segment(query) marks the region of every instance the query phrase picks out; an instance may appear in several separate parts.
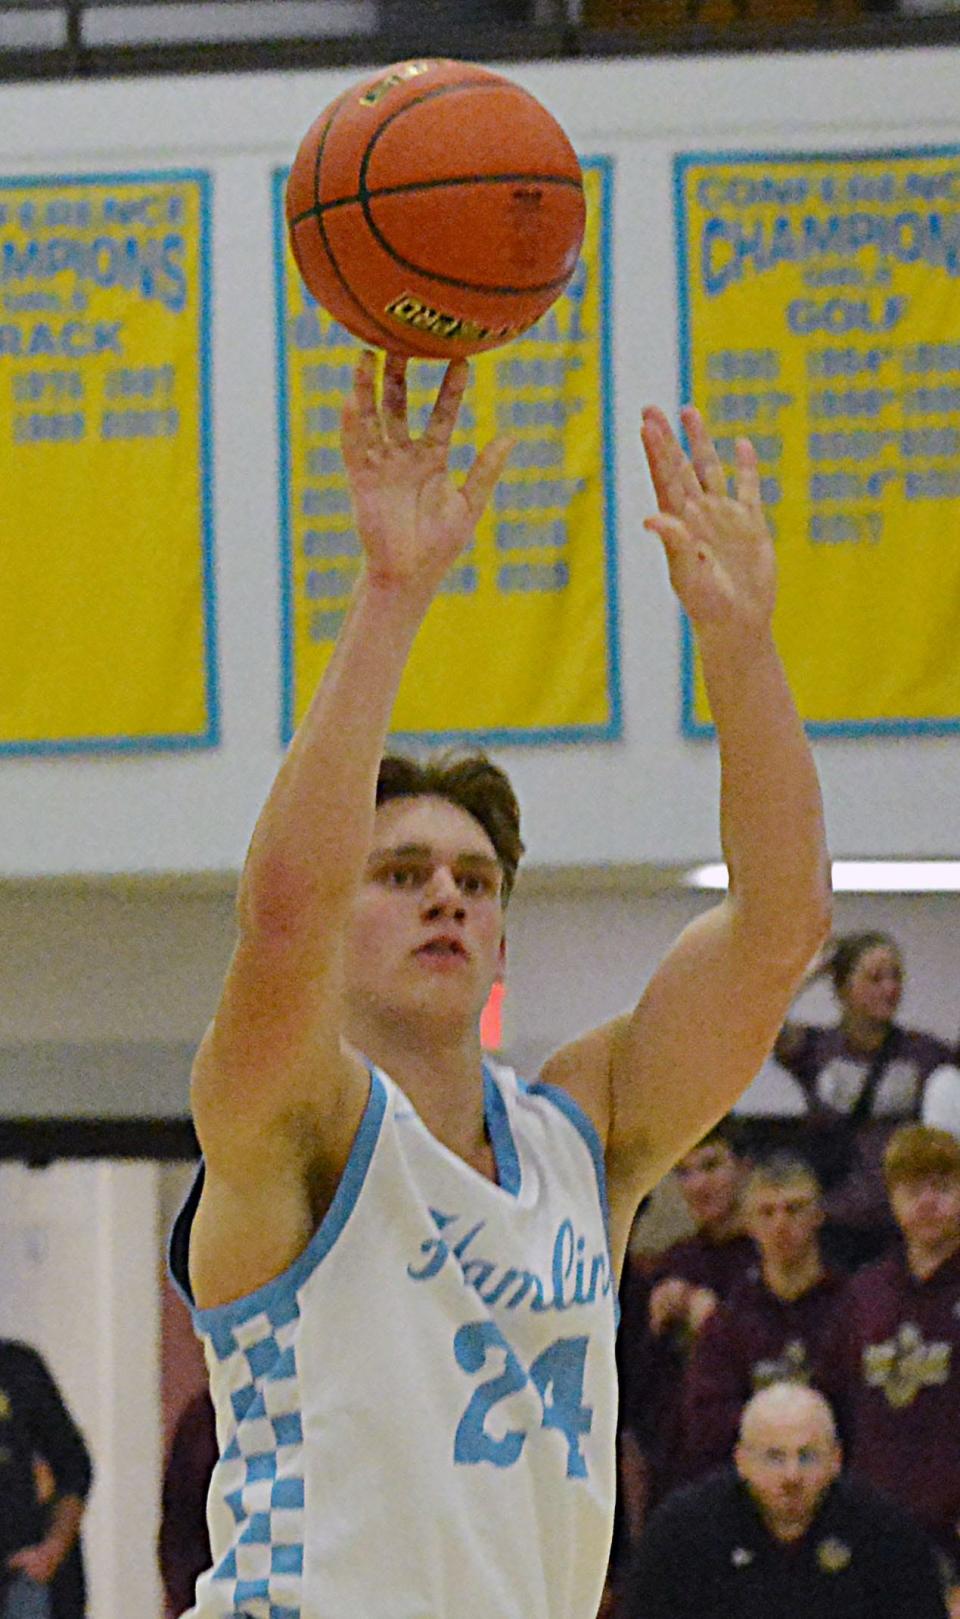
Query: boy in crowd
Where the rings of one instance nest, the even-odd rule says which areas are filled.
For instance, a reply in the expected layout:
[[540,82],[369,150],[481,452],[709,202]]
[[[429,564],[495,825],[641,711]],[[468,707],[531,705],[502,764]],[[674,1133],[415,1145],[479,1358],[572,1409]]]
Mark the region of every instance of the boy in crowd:
[[960,1246],[960,1143],[951,1133],[911,1123],[894,1132],[883,1160],[889,1196],[903,1245],[850,1279],[825,1358],[823,1385],[835,1403],[851,1465],[903,1504],[933,1539],[941,1553],[953,1603],[960,1597]]
[[805,1160],[782,1152],[756,1167],[749,1177],[744,1196],[744,1222],[757,1250],[757,1262],[712,1314],[696,1341],[685,1378],[683,1409],[683,1469],[691,1479],[731,1458],[743,1407],[756,1391],[776,1381],[812,1383],[824,1340],[834,1322],[845,1279],[825,1267],[818,1237],[824,1219],[819,1183]]
[[639,1533],[647,1509],[679,1481],[677,1462],[680,1433],[682,1380],[691,1349],[712,1312],[751,1268],[756,1252],[743,1226],[741,1199],[747,1168],[738,1121],[728,1116],[678,1161],[675,1173],[696,1232],[647,1261],[629,1256],[620,1288],[621,1318],[617,1347],[620,1396],[619,1465],[623,1521],[620,1532],[630,1541]]

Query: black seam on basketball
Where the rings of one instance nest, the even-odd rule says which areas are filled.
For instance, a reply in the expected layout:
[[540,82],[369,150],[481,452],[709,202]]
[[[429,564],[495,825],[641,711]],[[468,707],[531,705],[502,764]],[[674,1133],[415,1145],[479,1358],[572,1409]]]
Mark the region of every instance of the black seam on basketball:
[[[396,195],[468,185],[472,187],[483,185],[524,183],[558,187],[578,191],[582,190],[581,182],[565,177],[532,173],[499,173],[488,175],[459,175],[423,181],[411,181],[391,186],[383,186],[367,190],[363,195],[374,200]],[[359,193],[316,204],[297,218],[303,218],[314,212],[328,212],[354,202],[362,202],[363,196]]]
[[[546,283],[522,287],[479,284],[426,269],[405,258],[392,247],[373,219],[368,204],[368,199],[382,194],[368,189],[366,178],[374,147],[388,127],[413,108],[442,95],[467,92],[476,89],[490,90],[504,88],[501,80],[438,86],[424,92],[398,108],[375,129],[361,158],[358,179],[358,199],[371,234],[391,259],[412,273],[458,290],[495,296],[520,297],[561,290],[569,283],[570,275],[552,279]],[[506,178],[509,183],[518,183],[510,177],[480,177],[489,183],[499,178]],[[526,99],[532,99],[518,86],[509,86]],[[464,177],[453,183],[466,184],[469,177]],[[576,181],[566,180],[567,184],[577,185]],[[555,181],[566,177],[554,176]]]
[[331,114],[317,147],[314,169],[314,210],[319,210],[322,205],[320,201],[320,176],[323,153],[330,133],[337,118],[350,97],[350,90],[344,92],[332,109]]
[[358,201],[371,234],[385,252],[393,261],[412,273],[427,280],[462,291],[500,297],[523,297],[562,290],[569,282],[572,272],[544,283],[520,286],[479,283],[445,275],[438,271],[425,267],[403,257],[389,242],[375,222],[362,197]]
[[[351,91],[344,92],[335,106],[318,142],[314,166],[314,207],[290,221],[290,236],[295,258],[298,258],[295,227],[310,217],[314,217],[323,248],[335,276],[348,299],[370,325],[389,340],[395,340],[397,334],[379,321],[376,317],[357,297],[343,275],[321,216],[323,209],[319,202],[320,171],[323,153],[330,133],[339,114],[350,99]],[[426,359],[433,356],[422,354]]]
[[[328,237],[322,218],[315,214],[317,227],[321,237],[324,250],[337,279],[350,301],[368,323],[387,338],[388,342],[385,346],[388,350],[395,352],[392,347],[400,335],[397,331],[382,324],[376,317],[357,297],[343,276],[339,264]],[[434,359],[438,357],[425,351],[419,351],[417,358]],[[410,344],[407,334],[403,334],[406,342]],[[369,341],[361,338],[361,342]]]
[[491,80],[480,80],[441,85],[426,89],[390,113],[374,130],[361,159],[361,188],[372,148],[391,124],[413,108],[444,95],[477,90],[485,91],[509,89],[516,91],[527,100],[535,99],[519,87],[498,78]]

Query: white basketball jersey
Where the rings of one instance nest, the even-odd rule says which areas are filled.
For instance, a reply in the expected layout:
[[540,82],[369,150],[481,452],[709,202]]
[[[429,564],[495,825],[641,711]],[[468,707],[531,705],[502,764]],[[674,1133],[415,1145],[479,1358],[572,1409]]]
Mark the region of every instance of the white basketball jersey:
[[[207,1357],[221,1453],[208,1500],[214,1566],[197,1583],[195,1619],[596,1619],[607,1561],[614,1501],[616,1291],[610,1265],[602,1152],[594,1127],[565,1091],[522,1085],[509,1070],[486,1068],[484,1082],[487,1125],[498,1169],[494,1184],[435,1140],[396,1085],[373,1069],[368,1104],[335,1198],[307,1248],[286,1272],[242,1300],[193,1314]],[[196,1187],[173,1232],[173,1267],[182,1285]]]

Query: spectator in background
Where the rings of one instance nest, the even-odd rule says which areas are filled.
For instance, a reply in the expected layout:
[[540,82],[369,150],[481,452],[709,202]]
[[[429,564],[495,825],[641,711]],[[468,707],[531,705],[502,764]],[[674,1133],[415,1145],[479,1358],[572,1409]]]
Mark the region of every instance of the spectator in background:
[[620,1475],[623,1537],[629,1541],[639,1533],[648,1504],[661,1498],[677,1481],[676,1462],[680,1425],[682,1379],[690,1350],[710,1314],[755,1261],[755,1250],[742,1225],[741,1194],[747,1169],[738,1122],[728,1116],[679,1161],[675,1172],[697,1233],[675,1243],[650,1261],[628,1256],[621,1285],[621,1318],[617,1347],[620,1388]]
[[[21,1343],[0,1338],[0,1619],[84,1619],[85,1595],[78,1535],[92,1476],[88,1450],[45,1363],[36,1351]],[[47,1480],[47,1490],[40,1488],[40,1480]]]
[[813,1383],[825,1335],[833,1324],[843,1288],[843,1277],[825,1267],[820,1250],[819,1232],[823,1219],[820,1189],[813,1171],[802,1159],[781,1153],[752,1170],[744,1195],[744,1218],[747,1231],[757,1246],[759,1261],[716,1308],[695,1342],[684,1384],[682,1455],[685,1477],[692,1479],[731,1459],[743,1408],[755,1392],[775,1382]]
[[204,1387],[186,1404],[175,1427],[163,1479],[161,1520],[158,1543],[158,1557],[169,1610],[172,1616],[179,1616],[193,1605],[197,1577],[211,1566],[211,1549],[206,1517],[206,1505],[211,1476],[218,1456],[214,1409],[208,1390]]
[[800,1083],[808,1108],[806,1146],[824,1187],[827,1218],[824,1250],[837,1264],[851,1270],[883,1254],[895,1236],[883,1182],[882,1153],[894,1127],[906,1121],[942,1122],[960,1104],[960,1077],[947,1044],[934,1036],[901,1026],[895,1020],[903,989],[903,962],[895,940],[881,932],[862,932],[836,938],[808,979],[828,975],[841,1012],[838,1024],[827,1026],[786,1023],[774,1048],[775,1057]]
[[864,1480],[841,1474],[841,1456],[829,1406],[817,1391],[790,1384],[774,1384],[754,1396],[744,1409],[734,1464],[673,1494],[653,1515],[643,1535],[624,1587],[623,1619],[864,1619],[945,1619],[946,1610],[932,1549],[910,1517]]
[[960,1599],[960,1143],[950,1133],[910,1124],[895,1132],[885,1154],[885,1178],[904,1245],[850,1279],[824,1363],[823,1386],[833,1397],[851,1465],[909,1509],[941,1550],[953,1603]]

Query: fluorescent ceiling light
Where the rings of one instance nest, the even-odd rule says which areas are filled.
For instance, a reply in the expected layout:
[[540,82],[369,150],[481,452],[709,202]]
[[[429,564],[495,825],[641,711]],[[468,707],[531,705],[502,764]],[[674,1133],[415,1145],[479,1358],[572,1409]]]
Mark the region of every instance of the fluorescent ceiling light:
[[[904,893],[935,892],[960,892],[960,860],[930,860],[921,861],[873,860],[851,861],[839,860],[832,863],[832,884],[835,892],[881,892]],[[727,868],[722,862],[694,867],[681,879],[685,885],[698,888],[721,890],[727,888]]]

